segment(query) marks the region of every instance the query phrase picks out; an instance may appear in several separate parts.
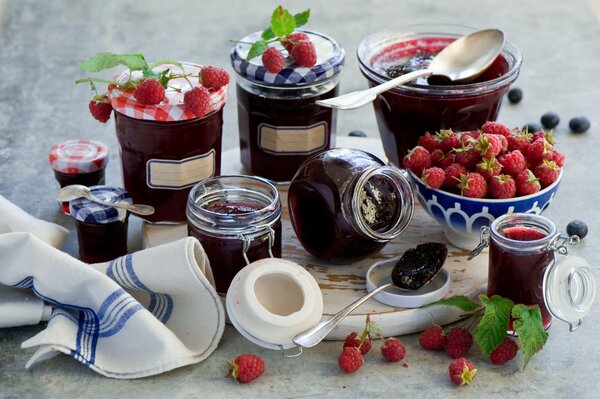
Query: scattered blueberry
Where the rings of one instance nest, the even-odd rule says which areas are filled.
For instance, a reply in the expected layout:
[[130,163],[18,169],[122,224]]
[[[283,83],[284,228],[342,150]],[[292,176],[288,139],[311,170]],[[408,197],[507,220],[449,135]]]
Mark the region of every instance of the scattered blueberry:
[[352,130],[348,135],[348,136],[353,137],[367,137],[367,135],[364,131],[360,130]]
[[582,116],[578,116],[573,118],[569,121],[569,126],[572,132],[575,133],[583,133],[587,131],[590,127],[590,122],[586,117]]
[[560,119],[558,114],[554,112],[548,112],[544,114],[543,114],[541,118],[541,123],[544,128],[548,129],[552,129],[556,127],[559,123]]
[[540,124],[536,123],[529,123],[525,125],[524,125],[522,129],[523,131],[527,130],[530,133],[535,133],[541,130],[542,130],[542,126]]
[[512,88],[508,91],[508,95],[507,95],[509,102],[514,104],[518,103],[522,100],[523,94],[522,90],[519,88],[514,87],[516,88]]
[[588,231],[588,226],[583,221],[577,220],[573,220],[568,224],[566,229],[567,233],[569,236],[576,235],[581,239],[582,239],[587,235]]

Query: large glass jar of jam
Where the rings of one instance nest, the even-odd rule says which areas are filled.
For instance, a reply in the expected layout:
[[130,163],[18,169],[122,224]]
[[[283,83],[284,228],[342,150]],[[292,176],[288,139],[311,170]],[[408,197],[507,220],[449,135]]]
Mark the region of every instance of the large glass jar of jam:
[[[472,82],[464,84],[454,84],[427,79],[420,79],[408,84],[398,86],[379,95],[373,103],[379,130],[387,158],[396,166],[402,167],[402,160],[408,149],[415,146],[418,138],[426,132],[434,133],[442,129],[453,129],[464,131],[479,129],[486,121],[492,121],[496,119],[504,95],[518,75],[522,61],[521,53],[512,43],[506,41],[500,55],[484,73]],[[424,69],[438,52],[459,37],[474,31],[476,29],[461,26],[436,24],[432,25],[424,24],[377,32],[365,38],[360,44],[358,50],[359,67],[371,87],[382,83],[400,75],[419,69]]]
[[[163,223],[181,223],[186,221],[185,209],[188,194],[192,186],[201,180],[220,174],[223,114],[222,109],[226,100],[227,86],[211,91],[210,113],[200,118],[185,109],[183,102],[184,93],[191,89],[190,82],[197,85],[198,79],[191,77],[187,80],[182,78],[170,80],[165,99],[157,105],[142,105],[135,100],[132,90],[125,90],[118,87],[111,87],[109,91],[112,106],[115,110],[115,122],[117,138],[120,146],[124,187],[131,195],[135,203],[149,204],[155,208],[155,214],[141,217],[150,222]],[[183,63],[185,73],[195,75],[202,69],[200,65]],[[163,65],[155,69],[159,71],[168,68],[175,72],[180,72],[179,67],[174,65]],[[130,77],[125,73],[115,80],[125,82]]]
[[300,242],[306,250],[317,258],[336,263],[347,263],[362,259],[380,250],[386,243],[400,235],[411,221],[414,211],[413,193],[409,183],[398,169],[386,166],[382,161],[373,155],[360,150],[337,148],[320,153],[307,160],[300,168],[291,182],[288,193],[288,203],[292,225]]
[[[269,73],[262,64],[261,57],[256,57],[246,62],[250,42],[260,39],[261,32],[257,32],[242,39],[231,51],[232,64],[237,74],[238,117],[241,157],[244,168],[251,173],[277,182],[290,181],[298,168],[305,160],[316,153],[332,147],[336,128],[336,110],[315,105],[315,101],[336,96],[338,92],[338,75],[345,60],[345,53],[342,47],[330,37],[310,31],[300,31],[306,34],[315,45],[317,56],[317,63],[312,68],[298,67],[288,56],[284,68],[278,73]],[[278,43],[277,46],[283,53],[288,54]]]
[[[100,142],[89,139],[73,139],[54,145],[51,149],[49,155],[49,161],[55,175],[56,180],[61,188],[69,185],[78,184],[86,186],[103,185],[105,182],[105,169],[109,159],[108,155],[109,153],[108,146]],[[61,203],[61,210],[68,215],[70,214],[68,201]]]
[[210,178],[197,184],[190,192],[187,204],[188,229],[189,235],[197,238],[201,243],[211,264],[216,284],[217,293],[225,294],[234,276],[245,266],[258,259],[281,256],[281,203],[277,189],[270,183],[258,177],[231,175]]
[[[123,209],[97,203],[83,197],[70,201],[70,213],[75,219],[79,248],[79,258],[86,263],[97,263],[109,261],[126,254],[128,250],[127,245],[128,222],[129,212]],[[104,201],[112,203],[123,202],[132,203],[131,196],[121,188],[106,186],[94,186],[90,188],[92,195]]]

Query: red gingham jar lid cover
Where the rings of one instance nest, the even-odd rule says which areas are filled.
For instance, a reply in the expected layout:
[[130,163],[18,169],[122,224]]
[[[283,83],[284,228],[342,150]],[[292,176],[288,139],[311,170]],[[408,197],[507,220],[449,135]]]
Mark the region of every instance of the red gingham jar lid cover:
[[51,148],[49,156],[49,161],[52,168],[56,171],[71,174],[75,174],[90,173],[105,168],[109,160],[108,155],[109,151],[107,146],[100,142],[89,139],[73,139],[55,145]]
[[[182,78],[169,79],[169,86],[165,91],[165,98],[161,103],[154,105],[145,105],[138,102],[133,95],[134,89],[128,89],[109,84],[108,93],[111,104],[114,110],[126,116],[137,119],[159,121],[163,122],[180,121],[197,118],[194,114],[186,109],[183,101],[185,93],[193,88],[190,83],[195,87],[201,86],[197,77],[203,66],[195,64],[182,62],[185,74],[193,74],[188,79]],[[223,107],[227,99],[227,85],[218,89],[210,90],[210,96],[211,102],[207,116]],[[166,64],[158,66],[152,70],[158,72],[169,69],[171,73],[183,73],[178,65]],[[129,78],[129,72],[125,71],[114,80],[124,84]],[[137,79],[142,77],[141,71],[133,71],[132,79]]]

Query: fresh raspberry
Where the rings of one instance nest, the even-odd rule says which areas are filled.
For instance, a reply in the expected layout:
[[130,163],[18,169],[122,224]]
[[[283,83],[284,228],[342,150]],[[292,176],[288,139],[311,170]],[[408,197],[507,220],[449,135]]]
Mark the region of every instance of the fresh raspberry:
[[97,120],[105,124],[110,118],[113,109],[107,96],[105,95],[95,95],[89,103],[89,110],[92,116]]
[[456,148],[461,148],[462,146],[459,135],[451,130],[440,130],[436,135],[436,139],[438,144],[438,148],[439,148],[446,153],[448,153]]
[[476,142],[480,137],[482,132],[478,131],[464,131],[459,134],[460,140],[461,140],[461,144],[466,145]]
[[424,170],[421,179],[428,187],[432,189],[436,189],[440,188],[443,184],[445,180],[445,173],[443,169],[439,167],[431,167]]
[[492,198],[497,199],[505,199],[514,197],[516,193],[516,184],[513,178],[509,175],[505,174],[501,174],[493,177],[489,182],[489,191]]
[[229,83],[230,77],[226,70],[216,67],[212,66],[208,66],[202,68],[199,74],[199,81],[201,85],[209,89],[218,89],[225,86]]
[[443,169],[455,162],[456,155],[452,153],[445,154],[441,149],[435,149],[431,154],[431,165],[439,167]]
[[403,161],[404,167],[414,172],[418,176],[422,175],[423,170],[429,167],[431,163],[431,157],[429,153],[425,148],[420,146],[416,146],[404,157]]
[[443,186],[449,189],[454,189],[459,185],[461,175],[466,174],[467,172],[466,168],[458,163],[455,163],[450,165],[444,169],[446,175]]
[[559,167],[563,167],[565,159],[565,156],[561,153],[556,150],[553,150],[551,160],[555,162]]
[[285,61],[283,56],[280,51],[273,47],[269,47],[262,55],[262,61],[265,68],[268,72],[275,73],[279,73],[283,69]]
[[527,154],[532,140],[532,134],[526,131],[519,131],[514,135],[512,135],[507,138],[508,142],[508,150],[511,151],[518,150],[523,154]]
[[551,159],[552,155],[553,146],[545,138],[541,137],[532,142],[527,152],[527,156],[531,161],[540,163],[544,159]]
[[154,105],[160,103],[164,99],[165,95],[165,91],[161,83],[156,79],[145,79],[138,85],[133,94],[137,101],[145,105]]
[[317,59],[316,50],[314,45],[311,41],[307,40],[301,40],[294,45],[290,53],[297,65],[304,67],[311,67],[315,65]]
[[472,142],[469,144],[463,144],[463,147],[459,149],[455,149],[456,155],[456,162],[464,166],[468,169],[473,168],[481,159],[481,154],[479,150],[475,146]]
[[461,195],[472,198],[482,198],[486,196],[487,190],[487,183],[484,177],[478,173],[474,172],[469,172],[469,173],[461,175],[460,183],[456,186],[461,190]]
[[502,235],[510,239],[520,241],[532,241],[541,239],[547,236],[546,234],[540,231],[530,227],[518,226],[512,226],[502,230]]
[[431,153],[435,151],[437,147],[437,142],[435,136],[431,135],[430,133],[426,133],[426,134],[420,137],[417,142],[417,145],[421,146],[425,148]]
[[370,350],[372,345],[370,337],[365,337],[365,339],[361,341],[361,337],[355,332],[350,333],[345,339],[343,346],[344,348],[349,347],[353,347],[359,349],[362,355],[366,355]]
[[438,351],[443,350],[446,344],[447,338],[444,333],[443,328],[439,326],[434,324],[426,328],[421,334],[419,338],[419,343],[422,348],[429,350],[434,350]]
[[501,144],[501,151],[500,153],[506,152],[508,149],[508,141],[507,137],[499,134],[493,134],[492,136],[496,137],[500,142]]
[[210,94],[206,88],[202,87],[196,87],[191,90],[185,93],[184,98],[184,103],[187,110],[191,112],[198,117],[202,117],[209,112],[210,104]]
[[[498,137],[498,135],[483,134],[479,138],[475,143],[475,147],[480,153],[482,158],[489,158],[497,156],[502,150],[502,143]],[[504,137],[503,135],[499,137]]]
[[304,40],[306,41],[310,40],[309,36],[306,34],[302,32],[296,32],[286,36],[281,42],[282,46],[289,52],[287,53],[291,53],[293,46],[300,41]]
[[383,345],[381,349],[381,353],[386,360],[390,362],[397,362],[403,359],[406,353],[406,349],[402,342],[398,339],[393,337],[385,340]]
[[490,359],[492,363],[496,365],[500,365],[505,363],[513,359],[516,355],[518,351],[518,344],[513,340],[506,336],[502,343],[490,353]]
[[486,122],[485,122],[481,129],[483,133],[494,134],[499,134],[504,136],[508,138],[511,134],[511,133],[510,129],[506,126],[497,122],[490,121]]
[[456,327],[451,329],[447,336],[446,350],[447,354],[454,358],[458,358],[465,355],[469,351],[471,347],[473,342],[473,338],[470,332],[464,328],[460,327]]
[[234,359],[233,361],[228,362],[229,366],[229,375],[235,380],[242,383],[248,383],[256,379],[263,373],[265,368],[264,361],[259,357],[253,354],[242,354]]
[[463,357],[459,358],[449,365],[448,369],[451,381],[457,385],[467,385],[472,382],[477,371],[473,363]]
[[495,157],[490,158],[483,158],[475,167],[475,172],[480,174],[488,181],[493,177],[499,175],[502,170],[502,166]]
[[540,191],[541,187],[540,183],[537,177],[533,173],[530,169],[526,169],[521,172],[515,176],[515,180],[517,191],[517,196],[524,196],[536,193]]
[[348,373],[352,373],[356,371],[361,368],[364,362],[363,358],[358,349],[354,347],[345,347],[340,355],[338,359],[338,363],[340,367],[344,372]]
[[536,132],[535,132],[532,137],[532,141],[534,141],[540,138],[544,138],[551,145],[557,144],[556,143],[556,141],[554,137],[555,133],[554,131],[546,132],[544,130],[540,130]]
[[513,150],[515,151],[508,152],[499,156],[498,159],[503,168],[503,172],[510,175],[515,176],[526,168],[525,156],[518,150]]
[[553,161],[544,160],[541,164],[536,167],[533,174],[537,177],[542,188],[546,187],[553,183],[558,178],[560,171],[560,167]]

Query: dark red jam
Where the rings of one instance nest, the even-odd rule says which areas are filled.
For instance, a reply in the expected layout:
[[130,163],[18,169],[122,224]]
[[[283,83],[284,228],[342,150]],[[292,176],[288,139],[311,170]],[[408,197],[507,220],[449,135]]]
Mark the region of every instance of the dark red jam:
[[118,221],[107,223],[93,224],[75,220],[79,249],[79,257],[82,261],[90,264],[95,263],[106,262],[127,254],[128,215],[124,221]]
[[[80,184],[88,187],[98,185],[105,185],[105,169],[101,168],[93,172],[87,173],[70,174],[57,171],[54,171],[55,177],[58,183],[61,188],[69,185]],[[64,213],[68,215],[70,214],[69,207],[69,201],[65,202],[61,202],[61,208]]]
[[237,202],[219,202],[208,205],[204,208],[215,213],[231,215],[242,214],[248,213],[256,211],[260,209],[260,207],[256,205],[251,203]]
[[[115,111],[115,120],[117,136],[121,149],[124,188],[131,194],[134,202],[153,206],[156,210],[152,216],[140,216],[151,222],[186,222],[186,202],[191,187],[198,181],[211,176],[220,174],[221,160],[222,108],[203,118],[174,122],[163,122],[131,118]],[[188,181],[181,177],[171,183],[162,185],[153,183],[150,165],[159,163],[175,165],[206,156],[214,158],[207,175]]]

